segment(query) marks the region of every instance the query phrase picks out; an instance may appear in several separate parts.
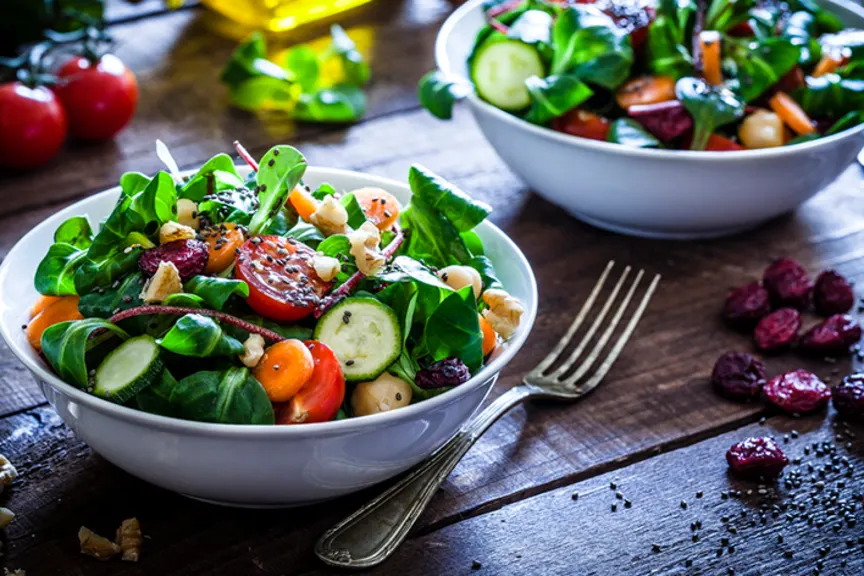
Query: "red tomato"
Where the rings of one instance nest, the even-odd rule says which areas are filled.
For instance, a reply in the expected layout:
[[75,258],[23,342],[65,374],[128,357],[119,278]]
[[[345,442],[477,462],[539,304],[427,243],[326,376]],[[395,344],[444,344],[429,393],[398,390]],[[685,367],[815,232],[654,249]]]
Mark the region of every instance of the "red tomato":
[[44,87],[31,88],[19,82],[0,85],[0,166],[16,169],[34,168],[47,162],[57,154],[63,143],[67,130],[66,115],[54,93]]
[[745,148],[732,140],[716,134],[712,134],[709,139],[705,149],[707,151],[719,151],[717,152],[744,150]]
[[294,424],[330,421],[336,416],[343,402],[346,390],[344,376],[338,359],[332,350],[321,342],[315,341],[306,342],[314,360],[314,370],[311,377],[290,401],[277,410],[277,424]]
[[55,89],[69,117],[70,133],[77,138],[84,140],[103,140],[111,138],[126,126],[134,114],[138,98],[138,86],[134,75],[119,58],[107,53],[94,63],[83,57],[77,57],[65,63],[57,73],[60,80]]
[[250,293],[247,302],[251,308],[264,317],[282,322],[295,321],[310,315],[322,297],[330,290],[331,284],[320,279],[312,268],[312,259],[316,253],[310,248],[295,241],[277,236],[258,236],[250,239],[241,246],[236,260],[235,277],[248,283]]
[[605,119],[598,115],[582,110],[574,109],[563,116],[554,120],[552,124],[553,129],[576,136],[592,139],[605,141],[611,124]]

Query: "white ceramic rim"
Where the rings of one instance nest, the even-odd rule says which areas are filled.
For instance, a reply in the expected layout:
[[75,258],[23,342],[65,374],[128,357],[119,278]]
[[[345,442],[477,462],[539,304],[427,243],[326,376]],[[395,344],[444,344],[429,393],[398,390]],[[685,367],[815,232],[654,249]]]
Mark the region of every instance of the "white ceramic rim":
[[[569,135],[530,123],[504,111],[484,101],[473,90],[467,97],[470,104],[503,121],[514,125],[538,136],[588,150],[614,152],[624,156],[658,159],[697,159],[716,162],[746,158],[759,159],[771,158],[829,146],[834,142],[848,138],[864,131],[864,123],[830,136],[791,146],[751,150],[721,152],[638,148]],[[454,73],[447,52],[447,45],[455,27],[466,15],[479,7],[485,0],[469,0],[448,17],[442,26],[436,39],[435,50],[436,65],[445,75],[454,76],[471,83],[470,79]],[[864,28],[864,8],[847,0],[822,0],[827,4],[835,4],[854,14],[861,19]]]
[[[5,323],[0,324],[0,333],[15,356],[40,379],[49,385],[57,388],[77,402],[98,412],[149,427],[172,432],[221,437],[233,437],[237,435],[248,437],[296,438],[320,435],[327,436],[353,432],[369,426],[385,425],[394,421],[418,417],[424,412],[456,401],[500,372],[523,345],[532,329],[537,314],[538,298],[536,280],[531,266],[519,248],[507,235],[491,222],[485,221],[480,226],[488,226],[494,234],[500,235],[523,269],[527,271],[530,305],[523,317],[525,329],[507,344],[503,351],[468,381],[449,391],[424,401],[399,409],[369,416],[293,426],[279,425],[243,425],[196,422],[152,414],[112,403],[87,393],[65,382],[18,350],[9,334],[9,329],[15,329]],[[43,221],[15,243],[0,266],[0,285],[11,272],[9,264],[12,255],[21,250],[30,238],[44,234],[54,235],[47,221]],[[376,181],[386,187],[401,188],[411,193],[407,184],[391,179],[338,168],[310,167],[307,173],[337,174],[347,178],[358,176]],[[121,188],[117,186],[76,202],[49,217],[65,214],[71,216],[79,213],[78,204],[97,196],[117,195]],[[195,173],[197,168],[180,172],[184,176]],[[0,306],[9,307],[8,303],[0,297]]]

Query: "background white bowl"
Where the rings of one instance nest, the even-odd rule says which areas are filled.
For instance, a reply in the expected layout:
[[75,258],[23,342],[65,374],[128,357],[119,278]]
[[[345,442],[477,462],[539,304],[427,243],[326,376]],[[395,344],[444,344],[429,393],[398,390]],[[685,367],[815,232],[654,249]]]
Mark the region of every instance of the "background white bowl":
[[[104,401],[59,380],[29,345],[21,326],[29,320],[28,311],[38,295],[33,286],[34,271],[51,243],[54,231],[61,222],[74,215],[86,215],[94,225],[110,213],[120,192],[118,187],[77,202],[41,223],[14,245],[0,268],[0,333],[13,352],[36,376],[47,399],[66,423],[92,449],[122,469],[156,485],[200,499],[238,506],[280,506],[307,503],[350,493],[388,479],[426,458],[458,430],[485,398],[501,370],[523,344],[533,324],[537,306],[537,291],[533,272],[521,251],[502,231],[486,221],[476,228],[504,286],[525,304],[526,314],[516,334],[475,377],[450,392],[396,411],[357,419],[293,426],[239,426],[192,422],[152,415]],[[386,189],[404,203],[411,197],[407,186],[394,181],[353,172],[310,167],[304,180],[313,187],[327,181],[341,191],[374,185]]]
[[[674,238],[715,237],[750,228],[797,207],[838,177],[864,145],[864,124],[828,138],[796,146],[771,149],[721,153],[639,149],[576,137],[533,125],[470,95],[468,105],[486,138],[508,166],[539,194],[587,223],[618,232],[649,237]],[[478,32],[483,25],[482,0],[470,0],[451,15],[440,30],[436,45],[436,65],[445,73],[469,81],[466,61]],[[816,0],[819,4],[834,11],[846,25],[864,29],[864,8],[844,0]]]

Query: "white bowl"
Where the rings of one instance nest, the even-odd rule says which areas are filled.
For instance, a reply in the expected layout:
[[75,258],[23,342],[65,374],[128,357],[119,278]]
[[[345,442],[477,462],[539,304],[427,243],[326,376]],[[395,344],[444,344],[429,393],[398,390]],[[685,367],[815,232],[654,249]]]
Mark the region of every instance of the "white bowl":
[[[0,332],[9,347],[40,382],[46,398],[70,428],[97,453],[129,473],[161,487],[196,498],[230,505],[258,507],[294,505],[327,499],[353,492],[386,480],[426,458],[456,432],[483,401],[500,372],[522,346],[535,320],[538,292],[532,270],[518,247],[496,226],[484,221],[477,230],[504,286],[524,303],[526,314],[516,334],[475,377],[450,392],[392,412],[347,420],[291,426],[260,426],[199,423],[153,415],[104,401],[60,380],[29,345],[21,326],[28,321],[28,311],[37,296],[32,281],[37,265],[48,249],[57,226],[72,215],[86,215],[94,225],[109,214],[121,190],[114,188],[78,202],[40,223],[14,246],[0,268]],[[376,185],[394,194],[404,204],[411,196],[407,186],[391,180],[337,169],[309,168],[304,180],[313,187],[327,181],[341,191]]]
[[[680,239],[721,236],[752,227],[795,208],[837,178],[864,145],[864,125],[813,142],[790,147],[736,152],[700,152],[640,149],[575,137],[528,123],[471,95],[467,103],[486,138],[508,166],[539,194],[587,223],[613,231],[642,236]],[[448,17],[436,41],[436,61],[439,69],[448,75],[470,81],[466,63],[478,31],[483,25],[482,0],[470,0]],[[816,0],[836,13],[847,26],[864,27],[864,8],[844,0]]]

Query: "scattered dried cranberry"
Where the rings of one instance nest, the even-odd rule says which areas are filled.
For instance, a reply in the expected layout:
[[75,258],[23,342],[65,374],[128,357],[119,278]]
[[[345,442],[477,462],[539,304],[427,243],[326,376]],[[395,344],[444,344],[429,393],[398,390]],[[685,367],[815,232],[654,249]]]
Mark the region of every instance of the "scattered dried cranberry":
[[775,352],[786,348],[796,340],[801,324],[799,312],[793,308],[782,308],[762,318],[758,323],[754,331],[754,340],[758,349],[768,352]]
[[470,379],[471,375],[469,369],[461,360],[451,357],[439,361],[434,363],[427,368],[418,371],[415,378],[415,382],[420,388],[427,389],[432,389],[459,385]]
[[815,374],[803,369],[800,369],[774,377],[763,386],[763,393],[767,401],[789,413],[805,413],[821,408],[827,403],[831,396],[831,392],[827,385],[820,380]]
[[854,304],[855,297],[853,289],[845,277],[833,270],[826,270],[820,274],[816,281],[813,294],[815,309],[821,314],[827,316],[848,312]]
[[729,398],[737,400],[748,400],[759,397],[766,378],[765,366],[760,360],[747,353],[730,351],[721,356],[715,364],[711,378],[712,385],[719,393]]
[[801,310],[805,309],[809,306],[813,289],[813,285],[805,268],[795,260],[788,258],[780,258],[767,267],[764,272],[763,283],[770,294],[776,306],[791,307]]
[[864,373],[858,372],[845,377],[842,383],[832,388],[832,401],[837,412],[846,417],[853,419],[864,420]]
[[814,327],[802,336],[799,345],[802,351],[814,354],[825,355],[849,354],[851,347],[861,339],[862,331],[860,324],[851,316],[844,314],[836,314]]
[[178,240],[144,251],[139,260],[139,268],[148,276],[154,275],[161,261],[173,263],[176,267],[182,280],[186,281],[203,271],[208,261],[209,253],[206,244],[197,240]]
[[739,475],[750,478],[773,478],[779,475],[783,469],[788,463],[788,459],[773,439],[765,437],[759,438],[749,438],[732,446],[726,453],[726,459],[731,469]]
[[725,320],[734,327],[748,329],[752,329],[759,320],[772,311],[769,292],[759,282],[755,282],[730,291],[726,298],[723,315]]

